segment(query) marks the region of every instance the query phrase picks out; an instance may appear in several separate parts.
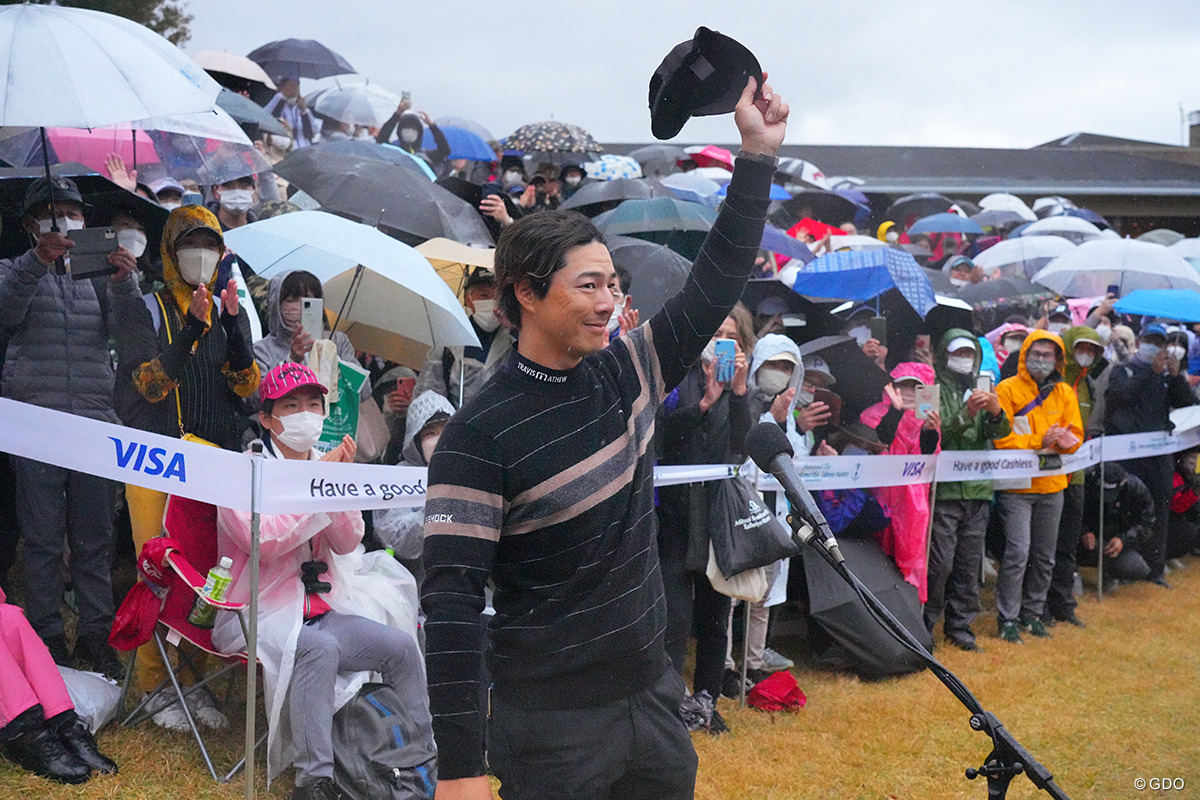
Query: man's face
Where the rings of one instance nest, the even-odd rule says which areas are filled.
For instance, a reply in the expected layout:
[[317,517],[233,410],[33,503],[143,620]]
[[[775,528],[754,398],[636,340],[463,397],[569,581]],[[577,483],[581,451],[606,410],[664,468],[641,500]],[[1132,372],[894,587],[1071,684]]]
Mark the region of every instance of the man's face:
[[1091,355],[1093,361],[1101,355],[1104,350],[1099,346],[1090,342],[1078,342],[1073,350],[1077,361],[1080,355],[1086,356]]
[[1040,361],[1049,361],[1052,365],[1056,361],[1057,353],[1057,349],[1053,343],[1043,340],[1039,340],[1030,346],[1027,353],[1027,361],[1031,360]]
[[477,284],[464,291],[464,305],[467,310],[472,313],[475,311],[475,301],[480,300],[495,300],[496,296],[496,289],[494,284],[490,283],[485,283],[481,284]]
[[228,190],[255,190],[254,181],[248,177],[241,177],[213,187],[214,197],[219,200],[222,192]]
[[618,282],[608,249],[598,241],[568,250],[565,267],[552,274],[547,294],[543,299],[527,298],[523,305],[522,330],[533,329],[553,347],[564,362],[574,361],[606,347],[609,339],[607,325],[614,307],[613,289]]
[[813,371],[806,371],[802,380],[801,389],[806,392],[812,393],[819,389],[827,388],[827,378],[821,373]]
[[304,386],[276,400],[270,413],[264,411],[260,412],[260,422],[275,434],[281,434],[283,430],[281,418],[307,410],[324,416],[324,395],[316,388],[312,386]]
[[[26,216],[26,227],[29,232],[35,235],[40,235],[42,226],[38,223],[47,222],[52,219],[53,215],[48,204],[33,208]],[[57,200],[55,206],[59,220],[63,218],[81,223],[80,227],[85,227],[84,220],[83,208],[77,204],[69,201]]]

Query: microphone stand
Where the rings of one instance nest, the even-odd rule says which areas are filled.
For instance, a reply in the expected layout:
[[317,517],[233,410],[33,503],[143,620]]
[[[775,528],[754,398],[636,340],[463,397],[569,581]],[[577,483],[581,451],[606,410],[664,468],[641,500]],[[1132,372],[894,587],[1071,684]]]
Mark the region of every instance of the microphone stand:
[[869,590],[847,566],[830,552],[818,536],[814,536],[806,522],[790,512],[787,518],[794,539],[801,545],[808,544],[846,581],[880,625],[907,649],[917,655],[971,714],[969,723],[972,729],[986,733],[992,739],[993,749],[982,766],[965,770],[965,776],[969,781],[981,776],[987,779],[988,800],[1003,800],[1014,776],[1025,773],[1036,787],[1057,800],[1069,800],[1068,795],[1054,782],[1052,774],[1027,751],[993,714],[985,710],[961,680],[934,658]]

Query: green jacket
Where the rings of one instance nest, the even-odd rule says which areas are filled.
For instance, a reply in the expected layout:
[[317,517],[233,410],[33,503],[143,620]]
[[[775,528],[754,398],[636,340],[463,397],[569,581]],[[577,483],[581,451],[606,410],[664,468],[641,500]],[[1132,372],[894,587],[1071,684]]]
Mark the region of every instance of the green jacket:
[[[1063,340],[1066,351],[1064,355],[1066,363],[1062,380],[1075,390],[1084,430],[1089,430],[1089,419],[1093,408],[1095,383],[1089,374],[1094,366],[1085,369],[1076,362],[1073,355],[1075,345],[1081,341],[1087,341],[1103,348],[1099,335],[1089,326],[1074,326],[1063,333]],[[1084,482],[1083,470],[1071,475],[1070,484],[1081,486]]]
[[[994,420],[984,408],[973,416],[968,416],[966,400],[975,389],[981,360],[981,354],[977,337],[964,329],[950,329],[945,333],[934,352],[935,370],[940,389],[942,450],[992,450],[992,441],[1007,435],[1011,432],[1010,420],[1003,412]],[[936,500],[991,500],[993,496],[992,482],[988,480],[938,483]],[[959,337],[969,339],[975,343],[975,361],[971,375],[965,376],[951,371],[946,367],[947,348],[951,341]]]

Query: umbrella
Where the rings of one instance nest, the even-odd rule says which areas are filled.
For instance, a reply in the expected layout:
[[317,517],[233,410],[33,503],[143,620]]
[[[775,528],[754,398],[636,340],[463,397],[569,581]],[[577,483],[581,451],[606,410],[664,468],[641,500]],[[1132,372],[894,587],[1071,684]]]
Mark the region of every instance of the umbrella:
[[983,235],[983,230],[979,224],[970,219],[951,212],[942,212],[918,219],[907,231],[911,235],[937,233],[955,233],[977,235]]
[[226,76],[248,82],[261,83],[273,90],[277,88],[271,77],[261,66],[251,59],[225,51],[202,50],[190,54],[191,58],[219,82]]
[[1003,228],[1020,224],[1027,220],[1019,213],[1009,209],[988,209],[976,214],[971,215],[970,219],[974,221],[984,228]]
[[439,128],[456,128],[468,131],[486,142],[492,142],[497,139],[486,127],[472,120],[465,118],[453,116],[443,116],[434,121]]
[[815,255],[806,243],[767,223],[764,227],[763,235],[760,243],[762,248],[774,253],[778,254],[807,263],[815,259]]
[[[438,128],[445,137],[450,147],[450,152],[448,158],[487,162],[497,161],[494,149],[485,140],[469,129],[450,126],[443,126],[439,124]],[[424,132],[422,142],[422,148],[429,150],[435,150],[437,145],[431,131],[427,128]]]
[[303,149],[311,159],[319,154],[346,155],[399,165],[432,181],[437,178],[425,159],[407,152],[396,146],[358,139],[345,139],[332,142],[324,142]]
[[973,259],[974,263],[989,273],[998,270],[1005,276],[1031,277],[1038,271],[1056,257],[1075,249],[1076,245],[1069,240],[1058,236],[1044,235],[1042,236],[1021,237],[1004,240],[983,251]]
[[1200,238],[1187,238],[1179,241],[1169,246],[1170,250],[1180,256],[1190,261],[1200,260]]
[[[864,679],[871,680],[920,670],[925,663],[901,645],[872,617],[853,590],[812,548],[803,548],[801,554],[809,598],[809,612],[832,646],[824,649],[818,660],[851,669]],[[885,555],[873,537],[839,537],[839,547],[847,565],[866,587],[927,650],[932,649],[932,638],[924,625],[916,588],[904,580],[892,559]]]
[[934,214],[948,211],[953,203],[943,195],[936,193],[918,193],[901,197],[891,204],[885,214],[885,219],[894,221],[903,225],[910,219],[917,219]]
[[312,78],[321,78],[333,75],[356,73],[355,69],[341,56],[316,40],[290,38],[270,42],[259,47],[247,54],[248,58],[260,65],[267,74],[273,76],[290,76]]
[[831,238],[830,244],[836,250],[858,250],[875,249],[887,247],[887,243],[874,237],[862,235],[843,235]]
[[236,122],[240,125],[257,125],[262,132],[288,137],[289,133],[278,120],[266,112],[264,108],[246,97],[223,87],[216,100],[217,106],[221,108]]
[[885,386],[892,381],[890,376],[862,351],[853,337],[838,335],[826,335],[799,345],[802,356],[820,355],[828,365],[837,382],[833,389],[843,400],[842,419],[846,422],[855,421],[863,410],[879,401]]
[[507,149],[541,153],[549,152],[600,153],[604,151],[602,146],[597,143],[590,133],[578,126],[556,121],[547,121],[527,124],[519,128],[506,138],[504,144]]
[[681,200],[713,206],[717,205],[716,196],[722,185],[699,174],[695,170],[688,172],[671,174],[663,177],[659,182]]
[[[791,199],[792,195],[781,186],[777,184],[771,184],[769,191],[769,198],[772,200],[785,201]],[[729,183],[720,186],[715,197],[724,198],[727,194]]]
[[1117,302],[1113,308],[1120,313],[1149,316],[1186,323],[1200,323],[1200,292],[1187,289],[1144,289],[1131,292]]
[[641,239],[622,236],[609,236],[608,246],[614,265],[626,268],[631,276],[630,294],[635,298],[635,305],[642,320],[648,319],[660,310],[666,301],[682,290],[692,266],[688,259],[666,246],[645,241]]
[[400,103],[400,97],[377,85],[364,82],[350,85],[332,87],[322,91],[314,98],[310,95],[307,101],[314,112],[341,122],[353,125],[378,128],[382,126],[393,114]]
[[734,157],[731,151],[712,145],[696,148],[690,148],[686,150],[688,158],[694,161],[699,168],[711,167],[720,168],[728,171],[732,170]]
[[598,160],[586,162],[582,166],[588,178],[600,181],[610,181],[616,179],[642,178],[641,166],[636,160],[629,156],[623,156],[608,154],[603,154]]
[[695,258],[703,241],[716,219],[716,211],[705,206],[668,197],[626,200],[612,210],[596,216],[593,223],[605,234],[628,235],[666,245],[690,260]]
[[369,223],[385,226],[403,241],[412,243],[443,236],[466,244],[492,246],[493,240],[476,209],[450,192],[406,168],[366,158],[322,152],[311,153],[319,147],[308,147],[294,152],[275,166],[276,174],[297,185],[329,211],[342,214]]
[[438,274],[451,288],[461,299],[466,277],[471,267],[494,268],[494,248],[474,247],[443,238],[433,238],[414,248],[426,258]]
[[455,294],[420,253],[372,227],[321,211],[300,211],[257,222],[226,232],[226,243],[255,266],[259,275],[266,278],[300,268],[314,274],[323,284],[326,306],[338,313],[336,327],[346,332],[356,348],[415,367],[422,365],[427,347],[480,344]]
[[1037,216],[1022,199],[1009,193],[992,193],[982,198],[979,202],[980,208],[984,210],[1006,210],[1019,214],[1024,221],[1036,221]]
[[789,227],[802,218],[811,217],[826,223],[835,225],[852,220],[858,210],[858,204],[834,192],[820,189],[807,189],[796,194],[790,199],[784,202],[772,216],[772,221],[781,227]]
[[781,173],[795,182],[801,182],[820,189],[829,190],[833,188],[823,172],[815,165],[803,159],[791,157],[780,158],[777,168],[777,173]]
[[1066,208],[1061,212],[1061,216],[1076,217],[1086,220],[1099,227],[1105,229],[1111,229],[1111,227],[1105,218],[1093,210],[1086,208]]
[[625,200],[671,196],[671,192],[656,180],[619,178],[609,181],[602,181],[583,185],[568,199],[559,206],[560,209],[574,209],[590,217],[612,209]]
[[877,297],[889,289],[896,288],[922,319],[937,303],[929,279],[911,255],[890,247],[873,250],[841,251],[822,255],[800,269],[790,265],[780,272],[779,279],[798,293],[809,296],[863,301]]
[[653,174],[666,175],[678,171],[677,162],[689,157],[683,148],[678,146],[661,144],[654,144],[635,149],[628,154],[642,166],[644,174]]
[[1020,236],[1033,236],[1050,234],[1060,236],[1078,245],[1100,236],[1101,232],[1095,225],[1081,218],[1063,215],[1059,215],[1035,221],[1031,223],[1020,231]]
[[1053,296],[1053,293],[1040,286],[1035,285],[1022,275],[1011,277],[1000,277],[960,287],[953,293],[960,299],[970,304],[974,308],[978,308],[1001,305],[1023,305]]
[[1183,234],[1170,229],[1163,228],[1155,229],[1136,237],[1137,241],[1159,244],[1168,247],[1186,238]]
[[1200,289],[1200,277],[1191,265],[1168,248],[1135,240],[1106,238],[1087,242],[1057,258],[1033,276],[1032,280],[1068,297],[1094,297],[1104,295],[1108,286],[1117,285],[1119,298],[1139,289]]

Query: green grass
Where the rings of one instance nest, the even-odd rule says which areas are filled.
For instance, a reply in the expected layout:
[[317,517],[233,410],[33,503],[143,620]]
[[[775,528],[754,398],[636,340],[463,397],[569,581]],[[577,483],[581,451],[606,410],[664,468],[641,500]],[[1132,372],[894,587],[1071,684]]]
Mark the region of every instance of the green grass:
[[[1188,570],[1172,573],[1170,592],[1146,583],[1125,587],[1099,604],[1092,595],[1082,598],[1078,614],[1089,624],[1085,631],[1060,624],[1052,629],[1053,638],[1011,646],[995,638],[994,610],[989,601],[975,626],[984,652],[968,653],[941,646],[935,653],[1045,766],[1072,799],[1200,797],[1200,696],[1196,652],[1200,636],[1200,560],[1188,559]],[[873,683],[804,667],[803,639],[783,637],[774,646],[802,664],[795,672],[809,702],[797,713],[767,715],[722,699],[719,706],[733,732],[725,737],[694,736],[700,760],[696,797],[705,800],[794,800],[808,798],[983,798],[987,792],[982,780],[965,781],[964,769],[982,764],[991,742],[968,727],[968,714],[930,673]],[[0,759],[0,798],[66,799],[133,798],[188,800],[243,797],[242,778],[224,787],[211,781],[189,736],[145,726],[130,730],[111,726],[98,736],[102,748],[121,764],[119,776],[98,776],[82,787],[63,787],[26,774]],[[1138,778],[1184,778],[1184,791],[1135,790]],[[267,791],[260,760],[259,797],[287,798],[293,786],[287,772]],[[241,727],[237,724],[217,745],[226,760],[240,751]],[[1009,799],[1042,796],[1023,775],[1013,782]]]

